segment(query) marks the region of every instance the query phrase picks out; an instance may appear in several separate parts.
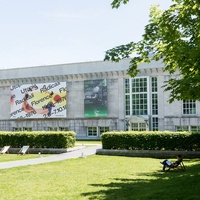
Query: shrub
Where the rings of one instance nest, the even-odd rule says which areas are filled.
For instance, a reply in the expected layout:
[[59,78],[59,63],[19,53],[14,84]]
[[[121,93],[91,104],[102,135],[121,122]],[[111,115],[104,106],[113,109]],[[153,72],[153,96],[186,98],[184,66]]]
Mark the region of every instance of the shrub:
[[101,137],[103,149],[118,149],[139,150],[200,150],[200,133],[184,132],[155,132],[151,131],[139,132],[129,131],[127,132],[107,132],[102,134]]
[[30,147],[41,148],[66,148],[73,147],[75,144],[75,138],[76,134],[72,131],[62,132],[55,131],[57,132],[51,132],[37,131],[35,132],[0,132],[0,146],[4,146],[9,145],[14,148],[21,147],[24,145],[29,145]]

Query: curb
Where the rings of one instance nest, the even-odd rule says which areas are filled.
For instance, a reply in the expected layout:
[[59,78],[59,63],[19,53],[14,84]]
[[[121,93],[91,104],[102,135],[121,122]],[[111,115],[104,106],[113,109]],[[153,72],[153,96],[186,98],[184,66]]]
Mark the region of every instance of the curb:
[[[78,150],[83,149],[86,147],[84,146],[77,146],[79,147],[67,148],[60,149],[56,148],[29,148],[27,153],[32,154],[39,154],[37,153],[46,154],[58,154],[70,152]],[[18,154],[18,152],[19,152],[21,148],[10,148],[9,151],[10,154]]]
[[200,158],[200,151],[168,151],[150,150],[119,150],[101,149],[97,149],[96,154],[99,155],[104,155],[117,156],[121,156],[138,157],[143,157],[160,158],[176,158],[179,154],[183,156],[185,158]]

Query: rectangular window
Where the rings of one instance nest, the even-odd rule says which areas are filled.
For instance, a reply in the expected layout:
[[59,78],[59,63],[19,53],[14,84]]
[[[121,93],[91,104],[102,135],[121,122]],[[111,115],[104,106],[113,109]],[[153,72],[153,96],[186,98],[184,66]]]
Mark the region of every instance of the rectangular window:
[[153,93],[152,96],[152,115],[158,115],[158,94]]
[[187,101],[183,100],[183,114],[196,114],[196,101],[191,100]]
[[48,131],[69,131],[69,128],[67,127],[48,127]]
[[147,78],[134,78],[136,79],[132,79],[132,92],[134,93],[143,92],[147,92]]
[[125,79],[125,91],[126,95],[128,93],[130,93],[130,80],[129,79]]
[[21,126],[20,128],[16,127],[13,127],[13,132],[23,131],[22,130]]
[[97,127],[88,127],[88,136],[93,137],[98,136],[97,129]]
[[176,126],[176,131],[179,132],[185,131],[189,131],[189,127],[187,126]]
[[125,99],[126,103],[125,101],[126,109],[125,107],[126,113],[126,115],[130,115],[130,94],[126,95],[125,94]]
[[136,79],[132,79],[132,115],[147,115],[148,113],[148,107],[147,84],[147,78],[134,78]]
[[191,126],[191,131],[194,132],[200,132],[200,126]]
[[32,131],[32,128],[30,127],[23,127],[23,131]]
[[48,131],[58,131],[60,129],[57,127],[48,127]]
[[152,92],[157,92],[157,77],[152,77],[151,81],[152,79]]
[[146,131],[146,124],[144,123],[131,123],[131,129],[134,131]]
[[108,132],[109,131],[109,127],[99,127],[99,133],[100,135],[105,132]]
[[147,94],[133,94],[132,97],[132,114],[135,115],[147,115],[148,113],[148,108],[147,104],[148,106]]
[[69,131],[69,128],[67,127],[59,127],[59,131]]
[[158,118],[157,117],[153,117],[152,120],[152,127],[153,131],[158,131]]

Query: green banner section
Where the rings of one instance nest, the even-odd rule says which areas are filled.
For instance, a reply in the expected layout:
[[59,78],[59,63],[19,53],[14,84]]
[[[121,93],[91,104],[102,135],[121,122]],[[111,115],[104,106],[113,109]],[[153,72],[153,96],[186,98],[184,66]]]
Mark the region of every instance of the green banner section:
[[85,97],[84,102],[84,113],[85,117],[103,117],[107,116],[107,83],[106,79],[100,79],[96,80],[90,80],[84,81],[84,93]]

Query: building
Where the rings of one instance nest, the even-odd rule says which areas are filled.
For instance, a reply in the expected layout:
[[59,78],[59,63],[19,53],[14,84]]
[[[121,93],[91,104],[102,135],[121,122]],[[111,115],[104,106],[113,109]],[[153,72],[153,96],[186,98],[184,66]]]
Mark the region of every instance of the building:
[[[196,101],[176,101],[171,104],[168,103],[169,93],[165,92],[162,86],[171,77],[168,73],[163,71],[163,66],[162,62],[153,62],[149,64],[141,64],[139,67],[139,74],[134,78],[129,77],[126,72],[129,66],[130,59],[125,59],[117,63],[106,61],[102,61],[55,65],[30,67],[28,68],[0,69],[0,106],[1,110],[0,115],[0,131],[23,131],[27,130],[38,131],[43,130],[47,131],[56,130],[71,130],[77,132],[77,139],[99,139],[102,132],[116,130],[120,131],[129,130],[158,130],[163,131],[167,130],[172,131],[195,130],[196,131],[200,130],[200,104]],[[173,75],[178,77],[178,72]]]

